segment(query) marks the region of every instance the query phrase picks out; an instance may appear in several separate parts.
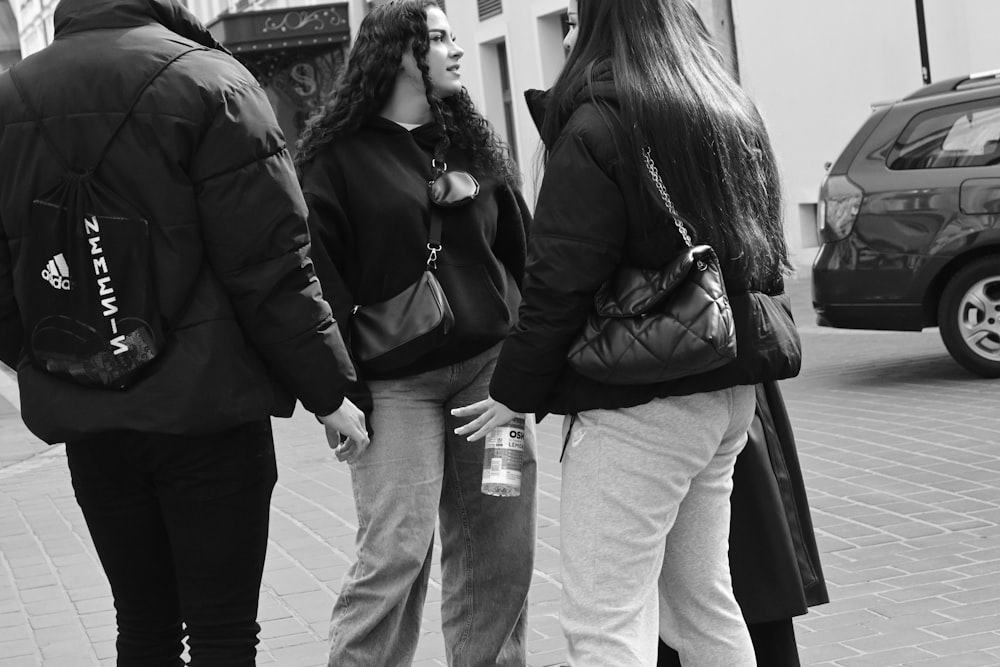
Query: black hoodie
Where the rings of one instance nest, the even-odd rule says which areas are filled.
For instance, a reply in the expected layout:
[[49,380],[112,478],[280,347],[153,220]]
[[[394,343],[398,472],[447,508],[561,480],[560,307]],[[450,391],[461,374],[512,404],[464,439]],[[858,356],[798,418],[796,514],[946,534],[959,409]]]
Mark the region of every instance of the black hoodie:
[[[334,304],[336,317],[347,335],[351,304],[365,305],[387,300],[417,280],[425,268],[431,208],[427,185],[432,176],[431,165],[440,130],[432,123],[410,130],[382,117],[373,117],[354,133],[325,146],[302,170],[302,187],[310,210],[309,221],[314,241],[312,253],[323,288]],[[472,203],[458,208],[433,207],[443,222],[436,272],[455,315],[456,327],[447,346],[392,374],[397,378],[463,361],[503,340],[516,317],[524,265],[526,231],[531,217],[519,193],[512,186],[473,169],[468,152],[452,147],[444,158],[450,170],[473,171],[480,184],[480,193]]]

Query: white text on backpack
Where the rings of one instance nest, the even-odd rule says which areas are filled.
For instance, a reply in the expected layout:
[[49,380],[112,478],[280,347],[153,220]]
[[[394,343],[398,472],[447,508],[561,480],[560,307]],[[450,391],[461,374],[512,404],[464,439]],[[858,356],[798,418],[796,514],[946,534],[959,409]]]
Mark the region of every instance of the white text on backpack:
[[[99,289],[103,314],[108,320],[113,334],[118,334],[116,315],[118,313],[117,300],[111,277],[101,244],[99,223],[96,216],[83,219],[93,260],[93,266]],[[114,347],[113,354],[118,355],[130,351],[125,341],[125,335],[117,335],[108,342]]]

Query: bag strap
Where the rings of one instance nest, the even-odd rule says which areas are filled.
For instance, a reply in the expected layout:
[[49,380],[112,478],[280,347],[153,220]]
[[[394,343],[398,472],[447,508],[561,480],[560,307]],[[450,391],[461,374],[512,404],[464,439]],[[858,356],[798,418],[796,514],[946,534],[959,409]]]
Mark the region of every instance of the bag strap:
[[434,270],[438,267],[436,263],[438,253],[444,248],[441,243],[442,221],[433,204],[429,205],[430,213],[430,227],[428,237],[428,241],[426,246],[429,252],[426,264],[427,269]]
[[[428,269],[433,270],[437,268],[437,255],[443,248],[441,243],[442,221],[436,209],[432,203],[429,207],[430,213],[430,226],[427,247],[429,252],[426,265]],[[448,144],[446,137],[435,144],[431,166],[432,172],[431,181],[448,170],[444,157]]]
[[645,146],[642,150],[643,159],[648,172],[668,211],[671,215],[678,231],[688,248],[692,248],[693,244],[689,233],[666,190],[657,168],[651,157],[651,150],[649,146]]
[[[84,170],[83,174],[89,174],[95,172],[102,162],[112,144],[132,114],[140,99],[150,85],[171,65],[183,56],[194,51],[209,50],[201,46],[189,48],[170,58],[143,84],[133,98],[124,115],[103,147],[95,164],[91,168]],[[33,119],[40,129],[46,142],[64,168],[69,172],[75,171],[69,163],[65,156],[58,148],[53,138],[42,121],[41,114],[25,93],[19,76],[15,71],[18,67],[14,67],[9,70],[14,86]]]

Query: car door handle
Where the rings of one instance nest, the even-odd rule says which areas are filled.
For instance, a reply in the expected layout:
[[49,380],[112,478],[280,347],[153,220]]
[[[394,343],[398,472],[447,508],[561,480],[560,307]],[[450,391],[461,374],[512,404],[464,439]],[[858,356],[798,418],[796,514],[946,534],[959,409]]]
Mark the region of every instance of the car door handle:
[[963,213],[972,215],[993,214],[1000,214],[1000,178],[977,178],[965,180],[960,186],[960,209]]

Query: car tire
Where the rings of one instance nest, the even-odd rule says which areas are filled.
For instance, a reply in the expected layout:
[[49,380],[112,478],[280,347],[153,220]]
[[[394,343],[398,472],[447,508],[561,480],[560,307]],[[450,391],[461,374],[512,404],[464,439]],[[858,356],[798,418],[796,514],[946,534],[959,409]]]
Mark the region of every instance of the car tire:
[[938,324],[941,337],[951,356],[962,366],[978,375],[989,378],[1000,377],[1000,255],[990,255],[972,261],[960,269],[945,286],[938,307]]

